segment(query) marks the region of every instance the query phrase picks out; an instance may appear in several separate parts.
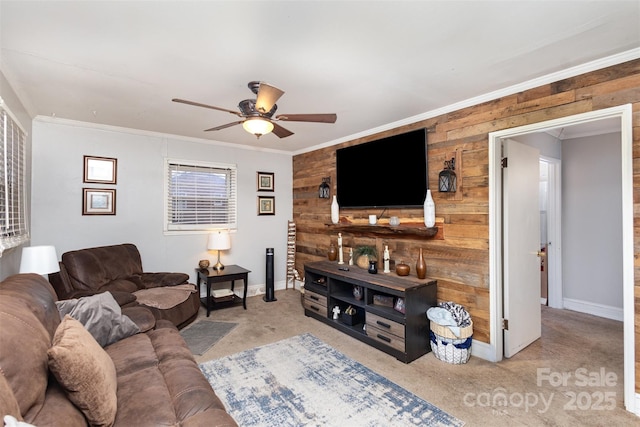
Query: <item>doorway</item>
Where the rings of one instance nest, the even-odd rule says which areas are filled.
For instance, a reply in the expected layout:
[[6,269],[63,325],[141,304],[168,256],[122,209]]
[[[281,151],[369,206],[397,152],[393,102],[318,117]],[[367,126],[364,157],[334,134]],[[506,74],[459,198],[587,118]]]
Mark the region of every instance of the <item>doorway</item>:
[[594,122],[604,119],[617,118],[621,125],[621,140],[622,148],[620,165],[622,177],[622,217],[623,287],[624,345],[624,403],[627,410],[635,413],[634,317],[633,268],[633,179],[632,156],[632,109],[630,104],[611,108],[492,133],[489,134],[489,219],[490,233],[489,240],[490,252],[489,256],[490,306],[490,328],[491,332],[490,349],[494,361],[502,360],[504,349],[502,329],[503,323],[503,272],[505,268],[503,258],[502,211],[501,146],[503,139],[577,124]]

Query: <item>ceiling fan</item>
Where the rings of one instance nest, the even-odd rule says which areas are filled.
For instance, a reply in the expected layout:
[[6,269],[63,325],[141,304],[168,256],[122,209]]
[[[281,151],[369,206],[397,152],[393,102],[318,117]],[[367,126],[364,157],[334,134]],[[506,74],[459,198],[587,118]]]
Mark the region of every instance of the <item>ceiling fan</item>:
[[257,95],[256,99],[245,99],[238,104],[239,111],[232,110],[177,98],[171,100],[175,102],[222,111],[230,113],[242,118],[242,120],[210,128],[204,131],[215,131],[224,129],[235,125],[242,124],[244,129],[258,138],[263,135],[272,132],[281,139],[294,134],[275,122],[280,121],[316,122],[325,123],[335,123],[337,114],[281,114],[273,117],[278,105],[274,103],[285,93],[280,89],[261,81],[251,81],[247,85],[253,93]]

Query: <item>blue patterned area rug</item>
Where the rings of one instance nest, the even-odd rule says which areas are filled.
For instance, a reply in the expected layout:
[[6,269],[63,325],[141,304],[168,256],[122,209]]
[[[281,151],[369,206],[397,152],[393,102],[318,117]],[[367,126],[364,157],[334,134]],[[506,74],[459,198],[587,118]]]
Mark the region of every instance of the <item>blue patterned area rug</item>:
[[309,333],[200,364],[200,368],[229,412],[241,427],[324,426],[372,427],[377,426],[463,426],[463,422],[443,411],[346,356]]

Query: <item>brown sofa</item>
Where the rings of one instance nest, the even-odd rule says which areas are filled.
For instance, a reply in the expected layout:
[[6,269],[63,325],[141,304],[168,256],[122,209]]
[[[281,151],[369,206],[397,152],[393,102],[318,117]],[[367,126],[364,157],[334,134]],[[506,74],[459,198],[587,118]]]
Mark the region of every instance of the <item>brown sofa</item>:
[[[134,244],[124,244],[98,247],[69,251],[62,255],[60,265],[61,272],[50,276],[50,280],[54,287],[59,299],[68,299],[91,295],[102,292],[110,291],[122,306],[139,304],[148,307],[158,320],[164,319],[170,321],[180,329],[196,319],[200,304],[199,295],[195,292],[179,294],[174,287],[188,285],[189,276],[184,273],[163,272],[159,273],[143,272],[140,253]],[[145,292],[150,301],[142,300],[142,295],[134,296],[140,291]],[[181,300],[180,295],[184,295],[186,299]],[[181,302],[175,302],[176,297]]]
[[[77,320],[67,316],[61,321],[53,288],[43,277],[35,274],[17,274],[0,282],[0,417],[7,415],[37,426],[63,426],[68,427],[94,425],[139,426],[237,426],[235,422],[227,412],[202,373],[177,329],[172,323],[165,320],[156,321],[147,309],[140,307],[122,308],[122,314],[126,314],[138,324],[142,332],[121,339],[103,349]],[[73,359],[88,354],[96,356],[78,360],[72,369],[66,369],[60,354]],[[96,385],[111,378],[113,386],[106,399],[97,392],[103,389]],[[98,421],[104,415],[101,411],[105,401],[111,401],[111,421]],[[105,369],[81,375],[87,366],[92,366],[94,362]],[[72,388],[68,385],[69,380],[81,382]]]

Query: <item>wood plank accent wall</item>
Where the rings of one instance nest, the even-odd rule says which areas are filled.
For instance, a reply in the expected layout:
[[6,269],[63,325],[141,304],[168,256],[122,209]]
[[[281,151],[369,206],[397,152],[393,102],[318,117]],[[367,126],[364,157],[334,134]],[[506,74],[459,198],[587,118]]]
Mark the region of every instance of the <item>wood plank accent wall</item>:
[[[629,103],[633,104],[634,236],[636,303],[636,390],[640,384],[640,223],[640,60],[634,60],[504,97],[398,128],[337,145],[294,156],[293,161],[293,214],[298,230],[296,268],[303,272],[304,263],[325,258],[330,242],[338,238],[325,224],[330,223],[330,200],[318,198],[317,191],[323,177],[331,176],[332,195],[336,192],[335,152],[337,148],[359,144],[383,137],[424,127],[428,129],[428,164],[430,189],[437,189],[438,172],[442,169],[444,160],[451,157],[452,152],[462,153],[462,197],[433,192],[437,217],[444,219],[444,240],[405,237],[366,237],[343,233],[344,245],[375,244],[380,254],[384,245],[389,245],[392,260],[410,263],[414,275],[418,249],[423,248],[427,265],[427,275],[438,280],[438,301],[452,300],[465,306],[474,320],[474,339],[489,343],[489,248],[488,133],[501,130]],[[393,215],[422,222],[422,209],[391,209],[384,213],[386,217]],[[370,210],[349,210],[340,212],[361,220],[374,212]],[[372,179],[364,176],[363,185],[369,185]]]

